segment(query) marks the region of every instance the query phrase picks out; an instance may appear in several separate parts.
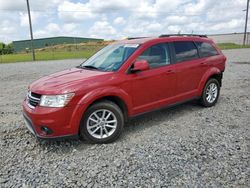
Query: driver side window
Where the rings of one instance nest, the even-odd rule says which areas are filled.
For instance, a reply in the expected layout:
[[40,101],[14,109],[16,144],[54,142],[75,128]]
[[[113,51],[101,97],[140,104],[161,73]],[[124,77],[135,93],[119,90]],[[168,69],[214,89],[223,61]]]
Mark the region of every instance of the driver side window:
[[167,44],[165,44],[161,43],[163,44],[157,44],[150,47],[143,52],[138,58],[138,60],[144,60],[148,61],[150,68],[155,68],[163,66],[170,64],[170,55],[169,50]]

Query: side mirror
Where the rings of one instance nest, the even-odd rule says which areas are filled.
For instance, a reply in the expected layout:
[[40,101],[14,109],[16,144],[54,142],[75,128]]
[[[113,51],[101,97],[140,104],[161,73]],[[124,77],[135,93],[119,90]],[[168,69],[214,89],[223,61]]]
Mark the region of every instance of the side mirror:
[[131,68],[131,72],[134,73],[135,72],[149,70],[150,68],[149,63],[145,60],[138,60],[133,64],[133,68]]

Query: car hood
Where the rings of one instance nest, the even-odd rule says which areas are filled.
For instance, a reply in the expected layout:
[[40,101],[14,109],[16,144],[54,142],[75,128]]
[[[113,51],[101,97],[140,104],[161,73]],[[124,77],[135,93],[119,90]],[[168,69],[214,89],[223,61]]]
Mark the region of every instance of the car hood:
[[100,71],[83,69],[79,68],[73,68],[66,70],[62,71],[43,77],[35,81],[30,85],[29,89],[33,92],[41,94],[55,94],[73,92],[77,90],[86,86],[96,84],[101,80],[103,81],[103,79],[96,79],[96,77],[100,77],[100,78],[107,75],[112,74],[112,72],[104,72]]

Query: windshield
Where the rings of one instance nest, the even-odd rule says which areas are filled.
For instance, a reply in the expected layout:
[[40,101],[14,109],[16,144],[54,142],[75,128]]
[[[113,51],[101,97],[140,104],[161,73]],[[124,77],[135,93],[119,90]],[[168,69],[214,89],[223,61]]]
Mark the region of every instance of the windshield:
[[140,45],[136,44],[113,44],[107,46],[98,52],[79,66],[82,68],[94,69],[98,70],[105,71],[114,71],[118,70],[121,66],[132,54],[138,47]]

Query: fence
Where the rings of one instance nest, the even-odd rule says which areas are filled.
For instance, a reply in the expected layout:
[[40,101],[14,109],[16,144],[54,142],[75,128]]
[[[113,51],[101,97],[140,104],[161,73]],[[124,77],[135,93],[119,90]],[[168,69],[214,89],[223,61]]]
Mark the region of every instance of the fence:
[[[241,45],[243,44],[244,33],[233,33],[229,34],[224,34],[212,35],[208,36],[213,39],[216,43],[233,43]],[[250,32],[247,33],[247,37],[246,44],[249,45],[250,45]]]
[[[67,59],[80,58],[84,59],[89,57],[102,48],[106,45],[107,45],[107,42],[90,42],[86,43],[71,44],[55,45],[50,45],[44,48],[38,49],[35,50],[36,58],[36,60],[50,60]],[[27,49],[19,53],[9,54],[0,54],[0,63],[17,62],[28,61],[32,61],[32,53],[31,51],[28,47]]]

